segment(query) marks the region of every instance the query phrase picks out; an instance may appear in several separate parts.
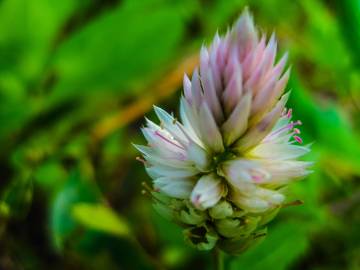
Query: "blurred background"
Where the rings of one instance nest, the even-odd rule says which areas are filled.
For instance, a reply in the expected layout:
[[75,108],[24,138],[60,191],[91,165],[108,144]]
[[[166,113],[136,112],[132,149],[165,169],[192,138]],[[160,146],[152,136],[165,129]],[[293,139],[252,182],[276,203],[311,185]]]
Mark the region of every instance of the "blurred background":
[[149,181],[142,164],[135,159],[138,154],[130,143],[145,143],[138,129],[144,122],[144,114],[153,120],[152,103],[177,113],[183,73],[189,73],[197,63],[197,55],[202,42],[208,43],[217,30],[222,34],[239,15],[245,6],[249,6],[259,27],[270,34],[276,30],[281,52],[289,51],[292,74],[288,89],[292,91],[290,102],[296,118],[303,121],[302,136],[307,144],[313,142],[313,150],[307,158],[316,161],[313,175],[291,186],[289,200],[301,199],[305,204],[284,209],[270,225],[267,239],[240,257],[226,257],[226,269],[360,269],[360,1],[356,0],[167,0],[61,0],[0,0],[0,269],[111,269],[213,269],[213,259],[210,253],[196,251],[184,243],[180,228],[158,215],[152,208],[150,199],[141,193],[143,181]]

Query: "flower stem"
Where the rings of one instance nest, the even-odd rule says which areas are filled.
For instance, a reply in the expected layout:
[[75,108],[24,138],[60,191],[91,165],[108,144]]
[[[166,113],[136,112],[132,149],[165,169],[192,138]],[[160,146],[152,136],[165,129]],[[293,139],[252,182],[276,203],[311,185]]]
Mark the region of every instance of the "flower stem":
[[215,264],[216,270],[224,270],[224,258],[223,254],[221,250],[217,248],[215,248],[213,252],[214,254]]

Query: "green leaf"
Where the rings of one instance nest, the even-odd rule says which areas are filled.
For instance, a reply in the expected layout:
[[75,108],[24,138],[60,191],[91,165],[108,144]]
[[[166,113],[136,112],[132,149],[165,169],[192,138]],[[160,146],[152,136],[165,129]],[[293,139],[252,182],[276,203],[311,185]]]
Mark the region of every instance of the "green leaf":
[[58,72],[59,82],[54,90],[54,98],[84,93],[88,94],[89,90],[106,90],[123,92],[136,80],[150,74],[160,71],[175,52],[182,38],[184,30],[184,21],[179,9],[164,2],[154,1],[140,1],[136,3],[132,1],[125,1],[122,5],[109,11],[89,24],[64,43],[58,50],[54,63],[54,69]]
[[118,215],[110,208],[100,204],[94,204],[80,203],[73,206],[72,213],[75,219],[80,223],[86,226],[87,228],[96,230],[122,237],[126,236],[130,236],[130,228],[125,219],[122,218]]
[[304,254],[308,246],[308,238],[305,227],[299,224],[288,222],[281,223],[268,229],[268,235],[263,242],[254,248],[249,250],[229,263],[231,270],[243,269],[260,270],[266,269],[269,270],[281,270],[286,269],[297,259]]
[[50,209],[50,227],[54,244],[58,249],[62,249],[66,244],[75,244],[81,240],[82,236],[78,234],[78,222],[72,217],[71,213],[73,206],[81,202],[96,203],[100,201],[100,195],[94,185],[87,179],[82,176],[79,170],[73,170],[68,179],[61,189],[58,190]]
[[29,172],[23,171],[21,176],[20,174],[17,179],[13,179],[5,190],[2,196],[2,205],[6,206],[6,210],[7,214],[11,217],[18,218],[24,218],[27,214],[31,205],[33,194],[33,182]]

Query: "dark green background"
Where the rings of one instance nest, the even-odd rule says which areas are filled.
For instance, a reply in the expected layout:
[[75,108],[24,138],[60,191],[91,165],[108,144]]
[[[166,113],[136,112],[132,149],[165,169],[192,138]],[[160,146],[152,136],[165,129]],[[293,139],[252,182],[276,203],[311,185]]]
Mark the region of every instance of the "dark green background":
[[226,257],[226,269],[352,269],[360,269],[360,4],[358,0],[257,0],[171,0],[81,0],[0,0],[0,269],[214,269],[211,254],[194,250],[183,243],[181,230],[155,213],[148,197],[141,194],[141,181],[150,181],[141,164],[135,160],[137,153],[130,143],[144,143],[138,128],[144,123],[143,114],[155,119],[150,106],[154,103],[176,113],[183,72],[193,67],[194,57],[203,42],[208,44],[217,29],[222,34],[247,5],[251,10],[260,29],[269,33],[276,30],[281,52],[289,50],[292,74],[288,89],[292,90],[290,104],[297,118],[303,121],[302,136],[306,143],[313,143],[313,151],[306,158],[315,161],[313,174],[289,188],[289,200],[302,199],[305,205],[285,208],[269,227],[269,235],[265,241],[238,258]]

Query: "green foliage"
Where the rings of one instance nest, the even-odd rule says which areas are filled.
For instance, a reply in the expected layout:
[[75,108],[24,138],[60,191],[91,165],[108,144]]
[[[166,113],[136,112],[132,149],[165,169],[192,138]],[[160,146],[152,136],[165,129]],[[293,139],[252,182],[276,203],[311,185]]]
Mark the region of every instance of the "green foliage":
[[81,224],[89,228],[122,237],[130,237],[130,229],[125,220],[121,218],[111,210],[111,208],[98,204],[99,205],[93,204],[79,203],[74,205],[72,211],[74,218]]
[[309,243],[306,234],[306,227],[300,225],[300,224],[283,221],[283,223],[272,227],[268,234],[266,241],[264,241],[256,247],[250,250],[239,257],[235,257],[230,263],[229,269],[255,269],[253,270],[270,269],[279,270],[288,269],[295,260],[304,254]]
[[312,175],[288,188],[289,202],[301,199],[305,204],[281,209],[279,216],[269,225],[266,239],[239,257],[226,257],[228,269],[360,269],[360,203],[360,70],[360,6],[357,0],[306,0],[300,1],[250,0],[172,0],[88,0],[84,1],[18,0],[1,0],[0,5],[0,169],[0,269],[214,269],[212,255],[194,250],[185,243],[180,228],[157,215],[146,196],[141,195],[141,182],[147,179],[142,165],[135,160],[136,154],[130,143],[141,141],[138,130],[143,123],[143,113],[151,110],[151,103],[162,103],[174,112],[179,93],[170,95],[178,87],[184,70],[176,70],[182,60],[198,50],[201,44],[209,41],[217,30],[223,33],[247,5],[253,12],[257,22],[267,33],[275,30],[281,51],[289,50],[293,71],[288,89],[292,90],[289,104],[294,110],[294,115],[303,122],[302,137],[306,143],[313,143],[312,152],[306,158],[315,162]]

